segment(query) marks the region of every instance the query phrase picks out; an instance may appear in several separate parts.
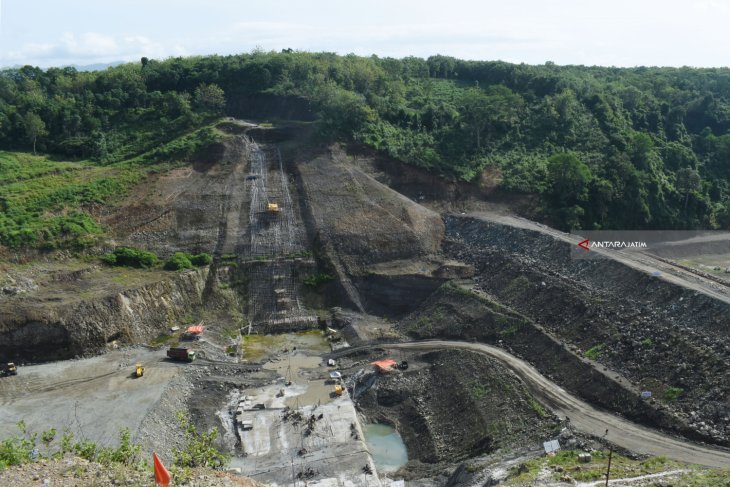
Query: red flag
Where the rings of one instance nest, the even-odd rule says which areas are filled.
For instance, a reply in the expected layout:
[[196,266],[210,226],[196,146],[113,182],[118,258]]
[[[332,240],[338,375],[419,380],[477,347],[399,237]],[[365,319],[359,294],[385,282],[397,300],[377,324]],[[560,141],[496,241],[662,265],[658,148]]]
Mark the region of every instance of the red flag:
[[157,454],[153,452],[154,471],[155,477],[155,482],[163,487],[168,487],[171,480],[171,476],[169,472],[165,467],[160,459]]

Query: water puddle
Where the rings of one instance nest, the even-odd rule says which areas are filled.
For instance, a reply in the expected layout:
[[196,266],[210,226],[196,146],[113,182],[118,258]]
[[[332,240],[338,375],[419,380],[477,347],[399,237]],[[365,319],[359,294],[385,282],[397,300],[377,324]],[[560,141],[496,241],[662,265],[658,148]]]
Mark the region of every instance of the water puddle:
[[394,472],[407,463],[408,459],[406,448],[401,436],[393,427],[382,424],[366,424],[363,428],[366,443],[375,463],[378,472]]
[[329,344],[319,329],[295,333],[289,333],[273,335],[250,335],[244,336],[243,347],[243,358],[251,362],[256,362],[263,361],[267,358],[277,354],[281,355],[285,354],[284,350],[291,351],[295,349],[299,351],[318,355],[322,353],[330,351]]

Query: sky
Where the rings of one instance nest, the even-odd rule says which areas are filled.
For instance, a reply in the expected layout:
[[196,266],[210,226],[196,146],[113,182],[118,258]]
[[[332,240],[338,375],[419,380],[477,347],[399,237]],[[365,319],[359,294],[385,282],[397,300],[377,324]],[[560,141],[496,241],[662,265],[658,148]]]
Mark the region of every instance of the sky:
[[42,67],[137,61],[143,56],[156,59],[178,56],[250,52],[255,49],[272,50],[290,49],[398,57],[442,54],[467,59],[517,62],[622,66],[684,66],[721,67],[730,66],[727,30],[730,23],[730,0],[484,0],[480,1],[446,0],[436,1],[362,0],[358,1],[290,0],[229,1],[217,0],[0,0],[0,66],[37,65]]

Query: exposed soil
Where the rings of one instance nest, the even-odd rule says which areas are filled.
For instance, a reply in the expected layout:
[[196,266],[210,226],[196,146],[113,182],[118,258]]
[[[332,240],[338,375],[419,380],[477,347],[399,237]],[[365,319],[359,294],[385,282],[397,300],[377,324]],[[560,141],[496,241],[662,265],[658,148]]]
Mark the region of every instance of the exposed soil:
[[[495,345],[534,364],[540,372],[579,398],[643,424],[709,442],[730,445],[730,349],[727,340],[730,293],[720,281],[647,256],[637,260],[574,261],[569,258],[570,237],[509,215],[503,204],[527,205],[531,202],[476,202],[492,216],[442,215],[435,211],[458,210],[490,192],[490,181],[473,188],[447,182],[373,155],[336,146],[323,148],[305,139],[307,124],[276,130],[229,120],[223,128],[231,136],[190,165],[148,178],[117,206],[96,209],[114,239],[108,245],[132,245],[152,250],[165,257],[176,251],[209,252],[215,257],[210,267],[180,273],[111,269],[58,254],[56,260],[0,266],[0,354],[21,363],[64,359],[146,342],[172,346],[181,339],[168,328],[203,322],[207,328],[203,340],[184,343],[198,351],[200,359],[192,364],[166,362],[163,349],[130,348],[89,359],[20,367],[20,376],[0,379],[3,426],[23,417],[34,429],[70,425],[100,443],[113,442],[120,425],[132,426],[135,439],[169,460],[171,449],[182,445],[177,411],[187,412],[201,429],[220,428],[219,447],[242,455],[242,438],[233,425],[234,406],[246,390],[277,390],[288,372],[302,380],[279,399],[283,406],[334,407],[325,423],[346,429],[321,434],[322,448],[310,456],[334,480],[340,460],[324,443],[336,441],[359,463],[370,465],[369,454],[350,434],[347,397],[334,398],[321,357],[328,347],[303,335],[294,340],[265,333],[337,328],[338,347],[419,338],[471,339]],[[459,485],[461,477],[485,483],[488,476],[454,468],[476,457],[494,460],[536,455],[545,440],[560,434],[563,426],[545,401],[499,361],[466,350],[406,351],[369,349],[338,360],[364,420],[392,424],[403,436],[411,460],[396,476],[423,480],[423,485]],[[264,476],[266,468],[279,469],[279,481],[291,472],[281,458],[261,455],[261,465],[241,455],[240,464]],[[409,362],[409,369],[382,377],[373,373],[369,361],[389,355]],[[139,380],[129,378],[134,361],[145,361],[149,374]],[[269,101],[282,116],[288,102],[273,98]],[[363,471],[362,485],[379,485],[381,481]],[[309,108],[296,103],[289,108],[305,119]],[[280,428],[280,414],[266,414]],[[347,465],[347,472],[359,472],[363,465]],[[282,439],[267,429],[272,445]],[[652,399],[641,399],[641,391],[652,391]],[[650,275],[661,264],[662,278]],[[242,104],[239,109],[270,109]]]
[[[445,250],[450,257],[471,263],[478,270],[475,279],[478,288],[542,326],[574,351],[584,354],[593,348],[593,358],[632,383],[636,389],[652,392],[654,398],[677,413],[677,425],[686,435],[685,422],[707,440],[725,444],[730,443],[730,348],[727,344],[727,321],[730,305],[705,294],[679,286],[615,260],[572,260],[569,255],[569,244],[551,236],[498,223],[455,217],[447,218],[450,241]],[[682,389],[677,400],[667,400],[669,387]]]
[[[527,447],[531,449],[538,448],[545,439],[559,433],[559,420],[550,414],[527,390],[519,379],[496,361],[470,352],[453,350],[422,353],[391,351],[389,355],[408,362],[408,370],[374,376],[372,371],[359,379],[355,394],[358,406],[365,416],[367,422],[380,422],[393,425],[402,436],[409,452],[409,462],[402,472],[408,479],[430,476],[449,470],[451,465],[464,459]],[[388,356],[388,351],[368,357],[374,360]],[[367,387],[366,392],[356,392],[361,387]]]

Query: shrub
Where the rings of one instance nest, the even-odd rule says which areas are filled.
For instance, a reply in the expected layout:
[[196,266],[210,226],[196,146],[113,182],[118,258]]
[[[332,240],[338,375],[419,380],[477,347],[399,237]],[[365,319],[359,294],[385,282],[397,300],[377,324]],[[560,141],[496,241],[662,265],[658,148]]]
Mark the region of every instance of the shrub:
[[118,447],[100,447],[96,443],[86,440],[76,441],[72,432],[65,430],[57,445],[52,446],[56,438],[57,432],[55,428],[40,433],[40,440],[44,448],[40,447],[38,443],[38,434],[26,431],[25,422],[21,421],[17,424],[21,434],[0,441],[0,471],[8,466],[24,464],[38,458],[61,458],[68,453],[72,453],[89,461],[96,461],[105,465],[116,464],[131,465],[139,461],[141,447],[131,442],[131,434],[128,428],[121,428]]
[[173,449],[174,461],[174,466],[184,468],[206,467],[213,468],[221,468],[228,463],[229,457],[217,449],[214,444],[218,436],[218,431],[215,427],[207,433],[200,433],[195,426],[182,412],[178,412],[177,416],[185,432],[185,443],[183,449]]
[[201,253],[190,257],[190,260],[192,264],[199,267],[203,266],[210,265],[213,259],[211,255],[207,253]]
[[665,390],[664,395],[665,400],[670,401],[675,401],[684,393],[684,389],[679,387],[670,387]]
[[121,247],[114,250],[115,251],[102,257],[102,261],[110,265],[121,266],[125,266],[139,268],[147,268],[154,267],[159,261],[158,257],[154,253],[130,247]]
[[471,394],[474,399],[478,400],[484,397],[488,392],[487,388],[483,385],[473,380],[470,384],[470,390]]
[[167,270],[177,271],[178,270],[189,269],[193,267],[189,254],[182,252],[177,252],[164,264],[164,269]]
[[319,273],[315,274],[312,274],[305,277],[303,281],[306,286],[313,287],[317,287],[324,283],[328,282],[334,279],[332,275],[324,273]]
[[30,435],[27,433],[24,421],[20,421],[17,425],[22,435],[8,438],[0,441],[0,471],[8,466],[21,464],[29,461],[31,454],[35,447],[36,439],[36,434]]
[[592,360],[596,360],[601,356],[603,352],[604,346],[603,344],[598,344],[585,352],[585,357],[586,357]]
[[545,409],[538,401],[533,398],[528,399],[528,404],[532,410],[536,412],[537,415],[541,418],[545,418],[549,416]]
[[125,427],[120,430],[119,439],[119,446],[116,448],[103,448],[98,451],[96,460],[100,463],[107,465],[114,463],[128,465],[136,463],[139,459],[141,451],[141,446],[131,442],[131,433],[129,429]]

